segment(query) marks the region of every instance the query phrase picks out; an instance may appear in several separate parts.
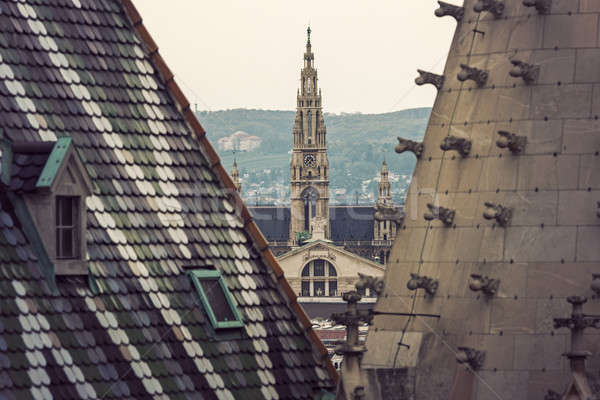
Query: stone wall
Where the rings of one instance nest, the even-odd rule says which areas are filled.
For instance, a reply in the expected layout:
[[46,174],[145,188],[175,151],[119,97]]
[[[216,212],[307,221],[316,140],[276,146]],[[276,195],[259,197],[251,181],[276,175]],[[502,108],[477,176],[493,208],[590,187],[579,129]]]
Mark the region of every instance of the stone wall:
[[[439,314],[441,318],[412,318],[378,315],[369,334],[363,366],[367,368],[410,368],[416,372],[416,399],[448,399],[458,367],[455,358],[460,345],[484,351],[486,360],[475,378],[474,399],[542,400],[549,388],[561,393],[570,375],[568,364],[561,355],[569,350],[569,330],[553,328],[553,318],[570,316],[569,295],[588,296],[585,313],[600,314],[600,302],[590,288],[593,273],[600,273],[600,219],[596,216],[600,192],[600,62],[599,30],[600,0],[552,0],[550,14],[543,15],[520,0],[505,0],[503,14],[496,19],[491,12],[474,12],[475,0],[464,0],[465,13],[457,28],[444,71],[445,81],[437,96],[424,140],[425,150],[417,164],[407,198],[405,229],[399,230],[386,271],[386,290],[376,306],[377,311]],[[423,290],[409,291],[406,285],[412,273],[439,279],[439,287],[434,297],[425,297]],[[498,292],[490,296],[468,289],[472,273],[501,280]],[[593,353],[587,365],[596,375],[600,364],[600,335],[590,328],[586,333],[587,349]],[[502,130],[528,139],[524,150],[517,154],[496,145]],[[430,202],[456,211],[455,219],[448,227],[439,220],[424,220]],[[466,158],[454,150],[442,151],[440,145],[449,135],[470,140],[473,147]],[[499,220],[484,219],[487,201],[511,209],[512,217],[505,228]],[[521,61],[540,69],[537,77],[531,83],[510,74],[514,67],[510,60]],[[478,85],[474,80],[458,81],[462,64],[488,72],[487,80]],[[387,351],[374,351],[383,346]]]

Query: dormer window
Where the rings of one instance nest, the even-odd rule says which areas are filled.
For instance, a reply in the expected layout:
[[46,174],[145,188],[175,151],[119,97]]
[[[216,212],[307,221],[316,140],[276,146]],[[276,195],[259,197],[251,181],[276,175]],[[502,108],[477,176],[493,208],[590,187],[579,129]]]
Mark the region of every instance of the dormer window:
[[74,259],[79,257],[77,244],[80,239],[81,233],[78,228],[79,206],[79,198],[72,196],[57,196],[55,213],[56,219],[56,259]]
[[23,213],[20,217],[24,221],[28,221],[29,229],[25,229],[28,239],[39,251],[38,257],[47,266],[48,276],[89,276],[86,258],[86,215],[85,198],[92,194],[92,185],[86,169],[79,157],[70,137],[60,137],[54,142],[12,142],[6,138],[1,137],[3,166],[0,179],[6,190],[13,193],[15,201],[22,203],[23,207],[18,208]]

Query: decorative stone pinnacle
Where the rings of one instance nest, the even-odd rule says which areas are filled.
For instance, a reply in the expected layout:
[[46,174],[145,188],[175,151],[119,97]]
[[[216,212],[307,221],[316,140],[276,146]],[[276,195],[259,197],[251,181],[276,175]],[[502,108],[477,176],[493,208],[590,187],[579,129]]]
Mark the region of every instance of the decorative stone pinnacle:
[[469,289],[476,292],[481,291],[488,296],[492,296],[496,294],[498,290],[500,284],[500,280],[491,278],[477,274],[471,274],[471,280],[469,284]]
[[399,154],[404,153],[402,152],[408,151],[412,152],[418,158],[420,158],[424,150],[424,146],[423,142],[418,142],[407,139],[401,137],[397,137],[399,143],[395,147],[395,152]]
[[424,214],[424,218],[429,221],[433,220],[438,219],[443,222],[447,226],[452,226],[455,215],[455,210],[439,206],[435,206],[431,203],[428,203],[427,206],[429,208],[430,212]]
[[437,1],[440,6],[439,8],[435,10],[435,15],[438,17],[448,16],[452,16],[457,22],[461,21],[464,16],[465,11],[464,7],[454,5],[441,1]]
[[512,217],[512,209],[498,204],[489,202],[484,203],[486,209],[483,214],[483,217],[488,220],[494,219],[501,227],[505,227],[509,225]]
[[488,11],[493,14],[495,18],[499,18],[503,14],[505,6],[503,1],[497,0],[478,0],[474,7],[474,11],[479,13],[483,11]]
[[467,139],[454,136],[446,136],[443,140],[440,146],[441,149],[445,151],[452,150],[458,151],[463,158],[468,156],[470,153],[472,145],[471,141]]
[[[587,315],[583,313],[583,306],[587,301],[587,297],[575,296],[571,296],[566,299],[573,306],[572,315],[568,318],[554,318],[554,325],[555,329],[563,328],[564,327],[568,328],[572,331],[572,335],[587,328],[593,328],[600,329],[600,316]],[[572,352],[577,350],[579,343],[574,343]]]
[[307,45],[310,45],[311,44],[310,39],[311,31],[310,24],[307,29]]
[[501,137],[496,141],[496,145],[500,148],[507,148],[514,154],[518,154],[524,151],[527,143],[527,136],[520,136],[506,131],[501,130],[497,133]]
[[435,279],[425,276],[421,276],[417,274],[411,273],[411,279],[407,283],[407,288],[412,291],[419,289],[425,289],[426,293],[431,296],[434,296],[437,290],[439,285],[439,281]]
[[509,72],[510,76],[517,78],[522,78],[526,84],[530,84],[535,82],[538,78],[540,70],[540,66],[526,63],[517,59],[513,59],[511,62],[514,66],[512,70]]
[[480,87],[484,86],[487,81],[488,77],[488,72],[474,67],[471,67],[465,64],[461,64],[460,66],[462,70],[458,73],[457,78],[459,81],[463,82],[467,80],[473,80]]
[[475,371],[480,369],[483,365],[485,360],[485,353],[486,352],[467,347],[458,347],[458,352],[456,356],[457,362],[461,364],[467,364],[471,369]]
[[523,5],[527,7],[535,7],[539,14],[546,14],[550,12],[551,6],[551,0],[523,0]]
[[445,78],[443,75],[439,75],[419,69],[417,69],[418,73],[420,74],[419,77],[415,78],[415,83],[420,86],[426,84],[431,84],[435,86],[439,90],[442,88]]

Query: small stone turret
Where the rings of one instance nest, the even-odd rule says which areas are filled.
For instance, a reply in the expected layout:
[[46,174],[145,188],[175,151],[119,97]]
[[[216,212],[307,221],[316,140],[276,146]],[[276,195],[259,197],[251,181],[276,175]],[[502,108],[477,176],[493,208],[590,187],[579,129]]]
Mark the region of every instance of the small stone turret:
[[[374,240],[393,240],[396,234],[397,227],[402,225],[404,219],[404,215],[402,211],[398,206],[394,206],[392,202],[391,189],[391,184],[389,180],[389,172],[386,161],[384,159],[380,173],[380,180],[378,186],[378,197],[375,205]],[[383,263],[386,260],[379,260]]]
[[241,196],[242,190],[242,185],[239,179],[239,173],[237,163],[235,159],[232,167],[231,176],[236,189]]

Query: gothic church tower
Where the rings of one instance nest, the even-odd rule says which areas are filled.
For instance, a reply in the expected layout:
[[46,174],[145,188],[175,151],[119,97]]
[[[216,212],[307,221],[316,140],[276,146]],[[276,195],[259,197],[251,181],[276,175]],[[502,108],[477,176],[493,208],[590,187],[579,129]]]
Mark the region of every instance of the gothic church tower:
[[290,167],[290,193],[291,213],[290,238],[295,241],[297,232],[321,233],[326,239],[330,239],[329,214],[329,166],[326,147],[326,130],[322,112],[321,93],[318,87],[317,72],[313,65],[314,57],[311,49],[310,34],[310,26],[307,30],[308,36],[304,58],[304,66],[301,71],[301,85],[297,95],[297,113],[293,130],[293,149]]

